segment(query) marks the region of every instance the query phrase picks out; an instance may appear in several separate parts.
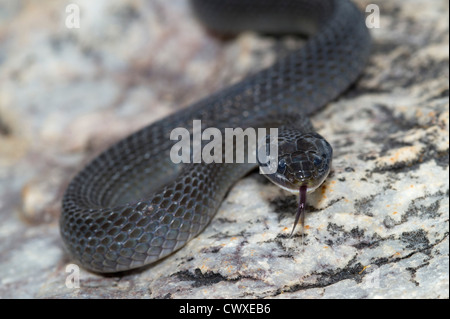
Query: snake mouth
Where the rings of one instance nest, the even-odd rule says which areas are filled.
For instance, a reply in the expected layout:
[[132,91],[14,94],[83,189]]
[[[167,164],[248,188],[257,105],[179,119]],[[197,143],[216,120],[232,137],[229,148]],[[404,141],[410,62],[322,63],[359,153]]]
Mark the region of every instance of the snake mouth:
[[318,178],[313,178],[301,180],[297,179],[291,180],[288,179],[284,176],[277,176],[277,178],[269,178],[271,181],[281,188],[291,193],[297,194],[302,187],[305,188],[305,192],[309,193],[314,191],[322,184],[326,177]]

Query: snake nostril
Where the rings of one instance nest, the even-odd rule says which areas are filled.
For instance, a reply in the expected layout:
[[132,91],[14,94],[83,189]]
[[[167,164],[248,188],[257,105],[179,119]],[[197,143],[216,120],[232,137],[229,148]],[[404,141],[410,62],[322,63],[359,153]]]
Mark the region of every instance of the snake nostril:
[[303,181],[311,178],[313,174],[312,175],[312,170],[308,170],[310,169],[306,170],[302,170],[296,173],[296,176],[298,180]]

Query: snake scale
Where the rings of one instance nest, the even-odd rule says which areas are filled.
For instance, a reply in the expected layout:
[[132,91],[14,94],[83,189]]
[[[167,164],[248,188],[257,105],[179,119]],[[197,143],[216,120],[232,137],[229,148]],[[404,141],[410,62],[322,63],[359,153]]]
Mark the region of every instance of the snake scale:
[[177,127],[191,128],[193,120],[201,120],[204,127],[215,127],[223,131],[226,127],[257,128],[279,127],[280,155],[277,172],[268,178],[285,188],[300,191],[301,199],[299,213],[304,205],[305,194],[319,185],[327,175],[331,164],[332,149],[321,136],[314,132],[308,118],[327,103],[337,97],[353,83],[361,73],[369,56],[371,39],[364,22],[364,16],[352,2],[345,0],[193,0],[192,10],[208,29],[221,33],[232,34],[245,30],[274,34],[294,33],[307,34],[309,38],[305,45],[277,61],[273,65],[138,131],[113,145],[93,160],[72,179],[63,197],[60,231],[67,250],[84,267],[95,272],[119,272],[150,264],[179,249],[206,227],[213,217],[230,187],[245,174],[257,166],[250,163],[208,163],[174,164],[168,155],[175,142],[169,138],[172,130]]

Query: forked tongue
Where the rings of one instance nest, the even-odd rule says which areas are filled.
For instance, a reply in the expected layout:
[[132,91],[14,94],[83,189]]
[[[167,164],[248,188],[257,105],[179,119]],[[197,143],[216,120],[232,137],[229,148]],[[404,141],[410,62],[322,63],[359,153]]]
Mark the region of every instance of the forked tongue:
[[307,186],[300,186],[299,191],[299,204],[292,231],[290,235],[291,237],[293,234],[295,229],[297,224],[298,224],[299,219],[301,219],[302,229],[302,237],[303,235],[304,226],[305,214],[306,198],[307,190]]

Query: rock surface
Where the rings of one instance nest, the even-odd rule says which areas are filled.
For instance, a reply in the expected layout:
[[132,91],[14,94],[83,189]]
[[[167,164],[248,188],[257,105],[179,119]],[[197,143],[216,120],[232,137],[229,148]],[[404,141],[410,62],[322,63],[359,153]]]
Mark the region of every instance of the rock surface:
[[[120,1],[74,1],[80,8],[80,28],[68,29],[66,7],[72,2],[56,1],[40,2],[19,0],[0,2],[0,297],[5,298],[131,298],[449,298],[448,220],[449,216],[449,6],[446,0],[376,1],[380,9],[380,27],[372,30],[374,41],[373,55],[365,72],[357,84],[313,119],[318,131],[328,139],[335,149],[333,172],[324,185],[309,198],[304,245],[299,234],[289,237],[298,199],[273,186],[256,172],[238,182],[207,229],[180,251],[147,268],[117,276],[102,276],[80,269],[80,289],[66,286],[67,266],[73,262],[65,252],[59,236],[58,223],[62,193],[73,174],[101,150],[127,134],[231,83],[269,64],[287,48],[298,45],[299,40],[289,36],[278,40],[249,33],[225,41],[207,34],[193,18],[184,0]],[[363,9],[373,1],[362,0],[357,3]]]

